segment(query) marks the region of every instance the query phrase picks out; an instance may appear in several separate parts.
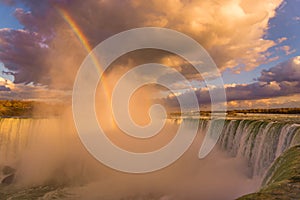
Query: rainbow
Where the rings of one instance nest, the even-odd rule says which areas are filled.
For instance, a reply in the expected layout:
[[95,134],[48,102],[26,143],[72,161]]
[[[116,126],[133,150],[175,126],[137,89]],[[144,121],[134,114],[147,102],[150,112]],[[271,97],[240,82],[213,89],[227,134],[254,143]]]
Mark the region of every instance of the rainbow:
[[[94,65],[97,69],[100,75],[101,74],[104,73],[103,72],[102,68],[96,56],[93,52],[92,50],[93,50],[92,46],[90,45],[88,40],[79,26],[76,22],[67,11],[62,8],[56,6],[56,8],[58,12],[73,31],[78,39],[79,40],[86,51],[88,54],[89,52],[91,57]],[[105,84],[105,80],[103,75],[102,75],[101,80],[104,90],[105,95],[104,95],[106,99],[105,99],[108,103],[110,105],[111,98],[110,97],[109,87]],[[111,123],[115,128],[115,123],[112,117],[111,118]],[[109,105],[109,112],[113,111],[112,110],[112,109]]]
[[102,71],[100,70],[102,70],[97,58],[92,52],[93,48],[92,47],[89,43],[88,40],[82,31],[79,26],[75,21],[69,14],[68,12],[63,9],[59,7],[56,7],[59,13],[67,23],[73,31],[85,49],[87,53],[91,53],[91,57],[93,61],[94,64],[101,73]]
[[92,48],[89,43],[83,32],[82,32],[80,28],[68,13],[68,12],[58,7],[57,8],[57,9],[65,21],[67,22],[74,32],[83,45],[87,52],[91,52],[92,50]]

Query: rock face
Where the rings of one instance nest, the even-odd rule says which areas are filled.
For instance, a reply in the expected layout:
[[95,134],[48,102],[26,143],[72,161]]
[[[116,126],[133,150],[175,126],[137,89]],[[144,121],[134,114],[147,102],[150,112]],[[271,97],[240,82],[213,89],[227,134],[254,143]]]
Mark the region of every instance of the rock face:
[[5,177],[1,179],[1,184],[6,185],[12,184],[14,180],[15,176],[16,169],[13,168],[9,166],[4,166],[2,169],[2,176]]
[[286,200],[295,199],[300,199],[300,145],[291,148],[284,153],[276,160],[268,171],[265,177],[261,189],[257,193],[249,194],[239,198],[239,200],[274,200],[281,199]]
[[11,174],[2,179],[1,184],[8,185],[12,183],[13,183],[15,175],[16,174]]
[[4,166],[2,169],[2,173],[3,175],[7,175],[15,173],[16,169],[13,168],[9,166]]

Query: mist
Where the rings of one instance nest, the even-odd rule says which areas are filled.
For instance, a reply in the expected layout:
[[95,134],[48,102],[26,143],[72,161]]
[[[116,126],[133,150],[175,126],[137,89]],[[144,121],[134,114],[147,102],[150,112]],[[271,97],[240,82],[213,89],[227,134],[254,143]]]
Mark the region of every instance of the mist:
[[[83,144],[77,132],[70,103],[63,109],[60,116],[44,119],[19,119],[20,126],[12,124],[10,129],[17,129],[10,134],[14,139],[8,142],[16,144],[13,149],[6,150],[16,154],[7,157],[4,164],[12,166],[17,170],[14,187],[19,188],[29,188],[42,185],[62,185],[67,194],[71,194],[71,199],[196,199],[233,199],[247,193],[255,191],[259,186],[258,181],[249,177],[249,168],[241,158],[234,158],[216,147],[205,159],[198,159],[198,153],[206,131],[200,128],[192,145],[179,159],[169,166],[160,170],[148,173],[132,174],[117,171],[106,166],[96,159]],[[130,63],[126,65],[121,65],[116,62],[105,75],[98,85],[95,98],[95,110],[99,124],[112,143],[125,150],[138,153],[155,151],[165,146],[174,138],[181,122],[166,119],[162,116],[158,118],[166,122],[158,134],[146,139],[129,136],[122,131],[116,122],[112,113],[112,92],[119,79],[137,63]],[[155,101],[155,97],[163,90],[156,85],[145,85],[134,92],[129,101],[122,98],[118,100],[121,106],[128,107],[130,116],[135,123],[140,126],[153,125],[149,110]],[[124,88],[128,87],[132,84],[131,80],[122,83]],[[127,126],[128,121],[122,118]],[[7,122],[5,126],[11,126]],[[138,73],[136,77],[141,77]],[[83,104],[82,109],[86,109]]]
[[[95,159],[84,147],[79,139],[72,121],[70,115],[66,115],[59,119],[20,119],[27,120],[30,126],[20,126],[20,131],[23,135],[23,139],[28,141],[27,145],[22,148],[13,159],[7,159],[6,162],[0,164],[8,164],[17,169],[14,187],[19,188],[28,188],[41,185],[64,185],[64,189],[67,193],[72,195],[72,199],[192,199],[232,199],[247,193],[255,191],[259,185],[259,181],[249,177],[249,170],[245,161],[240,158],[234,158],[223,152],[217,147],[204,159],[198,159],[198,153],[204,134],[200,129],[193,144],[181,158],[171,165],[158,171],[144,174],[134,174],[119,172],[104,165]],[[165,143],[173,137],[169,132],[174,132],[178,126],[174,121],[169,121],[160,134],[159,139],[155,138],[151,138],[152,142],[138,144],[138,141],[130,141],[130,138],[125,139],[119,136],[120,130],[112,130],[108,133],[115,143],[121,147],[136,152],[158,149]]]

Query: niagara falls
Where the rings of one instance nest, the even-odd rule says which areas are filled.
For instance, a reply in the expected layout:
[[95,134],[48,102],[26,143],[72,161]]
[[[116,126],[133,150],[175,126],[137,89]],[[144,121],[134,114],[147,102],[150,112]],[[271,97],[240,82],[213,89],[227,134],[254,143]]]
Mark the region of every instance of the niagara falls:
[[300,198],[300,0],[263,0],[254,2],[249,0],[45,0],[0,0],[0,200],[296,200]]

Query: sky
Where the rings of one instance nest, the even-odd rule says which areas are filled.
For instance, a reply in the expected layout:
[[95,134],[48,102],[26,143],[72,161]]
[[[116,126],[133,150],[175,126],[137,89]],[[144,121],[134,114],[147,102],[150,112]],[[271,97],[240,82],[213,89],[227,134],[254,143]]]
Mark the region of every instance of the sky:
[[[184,33],[197,41],[207,50],[220,70],[225,86],[229,108],[300,107],[300,54],[300,0],[264,0],[254,3],[250,0],[208,0],[204,1],[188,0],[152,0],[148,1],[130,0],[86,0],[84,4],[79,0],[46,0],[42,1],[26,0],[0,0],[0,71],[0,99],[46,99],[50,96],[54,99],[62,98],[63,94],[70,95],[77,70],[90,49],[94,47],[106,38],[115,34],[132,28],[152,26],[169,28]],[[178,68],[181,73],[190,78],[195,86],[195,90],[200,103],[207,104],[209,100],[209,93],[203,86],[203,80],[186,66],[183,61],[174,62],[178,59],[172,56],[151,52],[157,57],[156,61]],[[139,59],[133,61],[125,58],[117,64],[125,68],[131,68],[136,64],[145,62],[150,56],[142,53]],[[168,96],[163,99],[168,105],[176,106],[176,97],[181,96],[188,96],[189,91],[179,89],[176,95]],[[116,67],[115,71],[111,70],[112,75],[122,68]],[[76,25],[78,29],[70,26],[70,20]],[[78,36],[79,30],[85,40]]]

